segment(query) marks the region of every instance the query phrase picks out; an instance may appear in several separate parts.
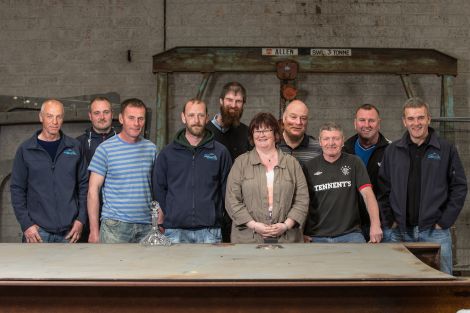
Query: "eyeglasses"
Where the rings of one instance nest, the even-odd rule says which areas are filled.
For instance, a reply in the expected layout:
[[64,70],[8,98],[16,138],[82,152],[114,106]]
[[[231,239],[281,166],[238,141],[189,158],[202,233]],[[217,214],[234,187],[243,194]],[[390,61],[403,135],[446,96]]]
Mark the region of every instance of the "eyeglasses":
[[262,134],[265,135],[270,134],[272,131],[272,129],[265,129],[263,130],[254,130],[254,135],[258,136]]

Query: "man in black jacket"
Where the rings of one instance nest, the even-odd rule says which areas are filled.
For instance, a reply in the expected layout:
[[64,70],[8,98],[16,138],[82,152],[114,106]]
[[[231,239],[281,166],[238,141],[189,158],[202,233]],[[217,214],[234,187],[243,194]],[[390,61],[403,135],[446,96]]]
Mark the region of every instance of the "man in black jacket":
[[[362,160],[366,167],[370,178],[374,193],[377,198],[380,191],[377,183],[379,170],[385,149],[391,142],[380,133],[380,125],[381,121],[378,108],[371,104],[364,104],[356,109],[354,122],[354,126],[357,133],[348,139],[345,143],[343,148],[343,152],[356,155]],[[367,241],[369,240],[370,219],[364,203],[361,198],[359,204],[362,232]]]
[[[112,126],[113,115],[111,102],[108,98],[99,96],[95,98],[90,102],[88,115],[92,125],[85,130],[84,134],[80,135],[77,139],[80,143],[82,150],[84,153],[87,166],[89,165],[97,147],[103,142],[116,134],[116,133]],[[88,220],[83,229],[83,235],[79,242],[87,242],[89,233],[89,224]],[[102,201],[100,193],[100,213],[101,211]]]
[[464,204],[467,192],[467,184],[463,166],[455,146],[439,136],[429,125],[431,120],[428,106],[421,98],[409,98],[403,108],[403,123],[407,130],[401,139],[394,142],[386,149],[379,173],[379,182],[383,192],[379,197],[379,203],[384,227],[391,229],[389,239],[393,242],[434,242],[441,244],[440,257],[440,267],[441,271],[452,274],[452,240],[449,229],[455,222]]
[[112,123],[113,115],[111,102],[105,97],[96,97],[90,102],[88,115],[92,125],[84,131],[86,132],[78,137],[77,137],[86,156],[87,166],[89,164],[99,144],[108,139],[116,134],[115,130],[112,127]]

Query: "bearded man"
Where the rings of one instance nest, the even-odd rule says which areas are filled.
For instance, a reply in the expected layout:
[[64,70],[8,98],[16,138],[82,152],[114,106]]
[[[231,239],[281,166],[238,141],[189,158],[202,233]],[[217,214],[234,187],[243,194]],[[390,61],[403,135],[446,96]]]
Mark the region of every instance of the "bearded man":
[[[232,158],[232,162],[240,155],[251,149],[249,141],[249,133],[248,126],[240,121],[243,113],[243,109],[246,101],[246,90],[239,82],[230,82],[224,85],[219,98],[220,108],[220,113],[216,114],[212,120],[206,125],[206,129],[212,132],[215,140],[225,146],[228,150]],[[224,209],[224,216],[222,224],[222,232],[223,242],[230,242],[230,237],[232,221]]]
[[158,201],[163,212],[162,224],[166,236],[174,243],[217,243],[222,241],[221,228],[224,210],[224,201],[226,182],[232,163],[229,153],[223,145],[215,141],[212,131],[205,129],[207,118],[207,109],[205,103],[198,99],[191,99],[184,105],[181,115],[181,119],[185,127],[176,134],[174,141],[165,147],[159,154],[154,168],[153,181],[154,198]]
[[214,135],[214,139],[224,145],[229,151],[233,161],[240,155],[250,150],[250,146],[248,138],[248,127],[243,123],[240,120],[242,116],[244,105],[246,101],[246,90],[239,82],[228,82],[223,88],[219,99],[220,105],[220,113],[216,114],[212,120],[206,126]]

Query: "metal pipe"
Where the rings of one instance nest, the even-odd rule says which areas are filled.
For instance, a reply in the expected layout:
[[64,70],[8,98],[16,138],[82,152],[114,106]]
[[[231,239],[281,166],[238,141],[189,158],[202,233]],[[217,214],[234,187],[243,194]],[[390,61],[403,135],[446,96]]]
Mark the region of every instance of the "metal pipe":
[[413,97],[417,94],[414,91],[411,80],[409,75],[400,75],[401,80],[406,93],[408,99],[409,98]]
[[208,82],[212,75],[212,73],[208,72],[204,73],[203,74],[203,78],[199,86],[198,91],[196,98],[198,99],[202,99],[202,97],[206,89]]
[[166,145],[167,141],[168,126],[167,125],[168,99],[168,73],[157,72],[157,94],[155,115],[156,125],[156,140],[155,142],[158,148],[161,149]]

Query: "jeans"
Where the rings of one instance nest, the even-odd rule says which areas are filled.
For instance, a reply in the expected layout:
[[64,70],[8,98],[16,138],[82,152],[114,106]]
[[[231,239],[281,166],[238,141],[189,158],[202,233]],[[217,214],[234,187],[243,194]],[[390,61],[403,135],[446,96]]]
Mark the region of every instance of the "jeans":
[[432,228],[421,230],[419,230],[418,225],[414,227],[407,227],[405,232],[400,231],[398,227],[393,229],[389,229],[390,233],[389,238],[389,242],[427,242],[438,243],[441,245],[440,254],[440,270],[451,275],[452,275],[452,240],[450,232],[450,229],[440,229]]
[[185,229],[169,228],[165,230],[164,235],[168,237],[172,243],[219,243],[222,241],[221,228],[213,228],[191,229]]
[[358,231],[360,232],[353,232],[333,237],[323,236],[312,236],[311,238],[311,242],[316,243],[364,243],[366,242],[363,235],[362,236],[362,232]]
[[[65,238],[69,232],[70,231],[66,231],[59,233],[52,233],[48,232],[42,228],[40,227],[39,226],[38,231],[43,243],[69,243],[69,240],[65,239]],[[26,239],[23,234],[22,242],[26,242]]]
[[151,224],[130,223],[112,219],[103,219],[101,223],[100,234],[100,242],[105,243],[138,243],[148,234],[152,227]]

